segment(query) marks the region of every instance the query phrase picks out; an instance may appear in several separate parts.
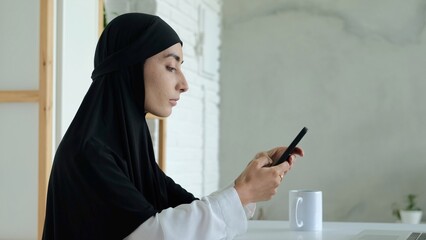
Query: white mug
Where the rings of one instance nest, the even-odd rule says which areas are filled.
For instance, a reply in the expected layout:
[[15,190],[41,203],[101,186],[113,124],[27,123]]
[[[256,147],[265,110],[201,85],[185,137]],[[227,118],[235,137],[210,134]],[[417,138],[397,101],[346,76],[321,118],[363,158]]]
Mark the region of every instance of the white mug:
[[322,231],[322,192],[315,190],[291,190],[289,193],[289,222],[291,230],[306,231]]

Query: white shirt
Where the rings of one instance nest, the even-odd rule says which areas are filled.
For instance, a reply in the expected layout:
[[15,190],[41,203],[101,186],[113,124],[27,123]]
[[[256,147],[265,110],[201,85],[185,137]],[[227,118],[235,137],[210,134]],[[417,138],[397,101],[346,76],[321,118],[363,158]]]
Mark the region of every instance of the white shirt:
[[215,192],[199,200],[194,201],[189,204],[183,204],[173,208],[164,209],[161,213],[158,213],[147,220],[143,223],[133,232],[123,240],[140,240],[144,239],[167,240],[180,240],[184,239],[189,240],[210,240],[233,239],[234,237],[247,231],[247,219],[253,216],[255,208],[255,204],[250,204],[245,207],[242,206],[237,192],[234,187],[228,187],[223,190]]

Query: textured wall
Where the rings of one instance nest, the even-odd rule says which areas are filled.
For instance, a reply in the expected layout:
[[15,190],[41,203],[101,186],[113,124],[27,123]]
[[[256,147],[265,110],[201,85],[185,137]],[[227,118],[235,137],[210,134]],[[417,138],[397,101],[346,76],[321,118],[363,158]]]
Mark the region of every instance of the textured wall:
[[307,126],[310,130],[300,144],[306,152],[305,158],[299,160],[273,200],[259,205],[268,219],[288,219],[288,190],[302,188],[320,189],[324,191],[324,219],[331,221],[395,221],[391,214],[392,202],[403,202],[403,196],[409,193],[419,194],[419,206],[426,210],[426,147],[426,96],[424,92],[426,88],[426,33],[425,29],[426,13],[426,2],[420,0],[398,1],[379,0],[374,2],[365,0],[330,1],[306,0],[270,1],[238,0],[224,2],[221,57],[220,156],[221,186],[225,185],[236,176],[257,151],[279,145],[287,145],[302,127]]

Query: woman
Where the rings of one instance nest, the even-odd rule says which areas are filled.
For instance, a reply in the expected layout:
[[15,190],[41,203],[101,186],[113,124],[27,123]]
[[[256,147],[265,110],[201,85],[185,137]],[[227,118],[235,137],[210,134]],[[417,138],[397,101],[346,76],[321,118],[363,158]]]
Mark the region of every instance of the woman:
[[[129,13],[115,18],[106,28],[100,38],[95,52],[95,68],[92,75],[93,81],[75,117],[60,144],[56,153],[50,177],[43,239],[173,239],[230,239],[246,230],[247,220],[245,210],[254,210],[250,203],[270,199],[274,194],[285,173],[290,169],[294,156],[286,163],[273,167],[264,167],[283,152],[284,148],[277,148],[258,154],[237,179],[234,185],[212,194],[199,200],[185,190],[162,172],[155,161],[151,139],[145,118],[147,112],[163,117],[168,117],[182,94],[189,88],[180,67],[183,62],[182,43],[175,31],[158,17],[139,13]],[[296,154],[303,156],[302,149],[297,149]]]

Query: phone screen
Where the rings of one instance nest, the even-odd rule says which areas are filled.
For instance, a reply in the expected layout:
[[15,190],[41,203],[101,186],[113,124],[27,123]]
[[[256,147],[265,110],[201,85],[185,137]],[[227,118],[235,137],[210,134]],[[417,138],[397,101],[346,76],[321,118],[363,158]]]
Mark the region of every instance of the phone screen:
[[275,166],[278,165],[288,160],[289,157],[292,153],[297,145],[306,133],[309,130],[305,127],[303,127],[301,131],[299,133],[291,143],[282,155],[276,162],[271,165]]

